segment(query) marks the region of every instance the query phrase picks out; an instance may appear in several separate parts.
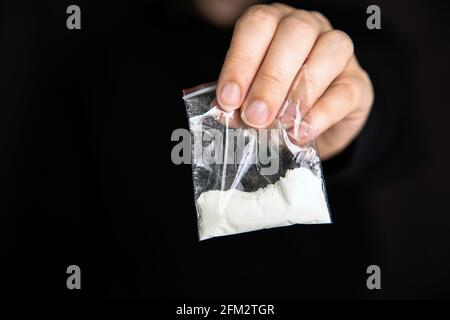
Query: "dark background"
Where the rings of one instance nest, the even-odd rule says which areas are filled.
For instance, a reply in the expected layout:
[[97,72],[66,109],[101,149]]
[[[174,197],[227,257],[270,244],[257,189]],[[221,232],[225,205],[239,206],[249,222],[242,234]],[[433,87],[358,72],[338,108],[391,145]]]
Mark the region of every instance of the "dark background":
[[[78,1],[82,11],[82,31],[68,31],[65,26],[67,1],[2,1],[0,9],[0,147],[0,238],[2,278],[1,294],[10,297],[80,297],[141,296],[142,288],[136,284],[154,285],[144,277],[149,270],[136,270],[139,266],[123,242],[121,232],[138,243],[154,240],[171,242],[171,238],[155,239],[133,235],[133,204],[149,214],[168,215],[165,227],[169,228],[173,218],[160,201],[168,195],[161,191],[153,199],[147,194],[156,188],[172,192],[170,209],[185,210],[191,196],[183,187],[190,183],[190,168],[175,168],[170,162],[170,135],[173,129],[186,126],[180,96],[170,96],[167,101],[177,101],[177,112],[183,115],[171,121],[171,112],[159,112],[164,106],[154,106],[159,85],[167,83],[176,91],[215,79],[191,67],[191,75],[180,76],[176,67],[183,64],[208,63],[215,66],[211,73],[218,74],[220,65],[206,53],[195,61],[185,61],[181,50],[170,41],[181,41],[189,51],[190,39],[177,39],[175,26],[171,40],[157,39],[146,28],[150,21],[158,20],[157,6]],[[447,125],[450,112],[448,100],[449,49],[448,4],[443,1],[374,1],[381,7],[383,32],[394,34],[408,63],[412,86],[404,92],[406,100],[413,99],[418,116],[409,126],[418,134],[417,144],[409,144],[411,158],[404,159],[385,174],[392,174],[393,178],[386,177],[370,195],[369,202],[372,208],[366,219],[376,240],[374,262],[382,268],[382,290],[372,298],[450,298],[450,217],[448,207],[449,158]],[[129,90],[131,78],[110,76],[136,66],[135,61],[155,52],[180,60],[172,66],[165,65],[156,70],[145,68],[134,70],[146,81]],[[81,265],[83,288],[79,293],[66,290],[66,267],[71,264]],[[358,10],[362,29],[365,24],[364,2],[346,1],[342,8],[349,6]],[[175,228],[195,228],[195,220],[193,215]],[[132,113],[139,114],[139,108],[158,108],[146,111],[150,118],[135,119]],[[132,200],[129,212],[121,211],[122,196]],[[127,196],[116,190],[115,185],[124,185],[130,183]],[[149,158],[156,163],[160,174],[154,173],[146,162]],[[120,152],[117,162],[105,163],[105,159]],[[122,95],[134,90],[144,91],[147,95]],[[225,53],[229,38],[224,37],[223,48],[214,48]],[[173,259],[155,253],[155,260]],[[160,173],[169,171],[176,173],[168,178]],[[106,204],[96,200],[105,198],[114,199]],[[177,194],[183,197],[186,202],[173,199]],[[363,269],[359,276],[363,282],[366,276]],[[128,181],[131,175],[139,184]],[[122,222],[124,231],[116,231]],[[128,140],[129,135],[142,138]],[[160,124],[154,126],[154,115]],[[153,254],[142,249],[141,254]],[[146,48],[141,53],[135,48]],[[104,136],[113,131],[115,136]]]
[[[373,197],[372,201],[377,210],[375,219],[382,243],[381,250],[386,269],[385,277],[396,283],[394,288],[386,288],[394,297],[450,297],[450,249],[448,203],[449,190],[448,185],[449,174],[448,165],[449,161],[448,140],[446,119],[449,115],[448,103],[445,94],[448,81],[449,64],[446,58],[450,54],[449,29],[446,22],[449,11],[448,3],[442,2],[408,1],[384,1],[380,3],[384,14],[411,48],[411,55],[415,58],[414,70],[423,117],[416,127],[424,126],[427,132],[425,141],[428,151],[427,159],[410,159],[421,169],[413,174],[381,188]],[[422,168],[421,161],[426,162]]]

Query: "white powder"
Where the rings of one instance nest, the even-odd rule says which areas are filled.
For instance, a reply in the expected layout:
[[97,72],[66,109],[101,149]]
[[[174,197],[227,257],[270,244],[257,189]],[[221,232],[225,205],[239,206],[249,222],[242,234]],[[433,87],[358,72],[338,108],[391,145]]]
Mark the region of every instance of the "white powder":
[[245,192],[234,189],[225,191],[213,190],[202,193],[197,201],[200,214],[200,240],[221,236],[269,228],[298,224],[331,223],[327,204],[320,179],[309,170],[303,167],[287,171],[286,175],[274,184],[269,185],[254,192]]

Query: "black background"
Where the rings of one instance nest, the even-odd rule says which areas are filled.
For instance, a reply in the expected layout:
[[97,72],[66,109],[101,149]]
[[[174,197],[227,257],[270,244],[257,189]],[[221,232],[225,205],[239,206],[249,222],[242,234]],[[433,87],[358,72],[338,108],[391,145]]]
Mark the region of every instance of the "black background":
[[[158,20],[157,6],[148,5],[77,1],[82,10],[82,31],[68,31],[65,25],[68,1],[2,1],[0,9],[0,139],[0,218],[0,235],[2,279],[1,291],[4,296],[33,297],[85,297],[138,296],[154,284],[144,277],[154,269],[136,271],[135,255],[129,253],[122,241],[121,231],[136,242],[165,241],[175,246],[169,235],[167,239],[155,239],[132,232],[135,211],[167,216],[166,228],[184,228],[195,230],[195,220],[190,191],[183,188],[191,182],[190,167],[174,167],[170,161],[170,135],[173,129],[186,126],[180,94],[168,97],[168,106],[155,106],[152,102],[161,84],[170,83],[175,93],[184,88],[216,79],[210,77],[220,71],[220,61],[208,61],[217,55],[207,53],[191,61],[170,41],[181,41],[188,51],[190,45],[202,45],[200,41],[178,40],[175,26],[170,40],[155,39],[146,28],[149,20]],[[395,34],[408,50],[405,58],[412,61],[410,71],[417,89],[410,92],[419,107],[418,129],[417,152],[404,166],[412,172],[402,172],[378,187],[368,200],[372,208],[368,220],[376,240],[377,261],[370,261],[382,267],[382,291],[368,297],[381,298],[450,298],[450,218],[448,206],[449,154],[447,147],[449,106],[448,99],[449,50],[448,3],[435,1],[374,1],[381,7],[383,31]],[[143,60],[149,52],[149,57],[166,55],[178,61],[171,66],[162,64],[157,71],[144,67],[135,70],[146,82],[137,84],[130,79],[113,76],[136,66],[133,59]],[[76,263],[82,270],[83,288],[79,293],[66,289],[66,267]],[[188,75],[180,76],[178,66],[197,63],[211,64],[216,67],[207,73],[187,67]],[[353,2],[361,17],[361,28],[365,28],[365,4]],[[180,221],[174,223],[173,210],[193,212]],[[123,198],[131,199],[129,211],[121,211]],[[169,108],[174,102],[181,116],[173,117]],[[223,48],[214,48],[225,55],[229,38],[224,37]],[[160,254],[155,261],[177,261]],[[147,118],[134,119],[145,107]],[[126,191],[115,189],[116,185],[126,185],[130,183]],[[141,90],[145,95],[123,95]],[[153,198],[147,195],[153,190],[159,190]],[[124,230],[118,231],[114,226],[122,224]],[[177,266],[172,264],[167,267],[176,272]],[[362,283],[366,276],[362,269],[360,276]],[[113,199],[106,204],[97,199]],[[151,254],[141,247],[141,254]],[[162,206],[165,197],[170,205]],[[116,162],[104,161],[112,156]],[[196,237],[191,231],[189,241]],[[182,255],[182,248],[174,250]],[[143,52],[133,50],[145,47]],[[111,131],[116,135],[105,137]],[[126,180],[134,176],[133,183]],[[165,267],[163,262],[156,269]]]

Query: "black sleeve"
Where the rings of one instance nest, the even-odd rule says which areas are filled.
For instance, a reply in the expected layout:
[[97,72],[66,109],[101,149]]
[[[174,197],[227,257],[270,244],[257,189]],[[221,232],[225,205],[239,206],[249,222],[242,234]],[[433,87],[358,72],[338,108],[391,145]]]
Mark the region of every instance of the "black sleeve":
[[[427,147],[426,129],[421,113],[421,102],[418,94],[419,90],[415,81],[415,54],[402,39],[396,35],[396,30],[384,18],[381,30],[370,30],[364,25],[367,17],[363,6],[350,9],[340,6],[340,8],[323,9],[325,14],[333,23],[334,27],[347,32],[353,39],[356,57],[363,68],[368,72],[373,84],[375,95],[373,107],[364,128],[354,141],[341,153],[329,160],[324,162],[324,170],[328,184],[357,182],[361,180],[373,185],[387,182],[393,179],[397,179],[421,167],[427,160]],[[356,19],[346,19],[350,16],[356,16]]]

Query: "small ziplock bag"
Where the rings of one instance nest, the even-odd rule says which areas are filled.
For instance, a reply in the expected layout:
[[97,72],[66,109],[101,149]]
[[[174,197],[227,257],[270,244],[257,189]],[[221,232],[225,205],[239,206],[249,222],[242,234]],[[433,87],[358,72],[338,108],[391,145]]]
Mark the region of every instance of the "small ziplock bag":
[[227,112],[219,108],[215,100],[216,84],[207,84],[183,91],[191,135],[191,156],[194,193],[198,222],[198,232],[200,240],[221,236],[296,224],[316,224],[331,223],[321,164],[312,129],[305,123],[301,121],[299,102],[291,98],[287,99],[278,115],[269,128],[257,130],[246,125],[240,118],[240,110]]

